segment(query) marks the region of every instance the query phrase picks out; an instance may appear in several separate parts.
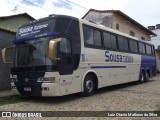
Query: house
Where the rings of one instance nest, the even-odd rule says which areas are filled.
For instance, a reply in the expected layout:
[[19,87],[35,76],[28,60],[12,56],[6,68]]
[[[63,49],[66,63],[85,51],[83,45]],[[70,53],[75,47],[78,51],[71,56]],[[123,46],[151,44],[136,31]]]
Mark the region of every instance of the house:
[[146,28],[142,25],[130,17],[119,10],[99,10],[91,9],[81,18],[87,20],[94,23],[103,25],[119,31],[130,35],[138,38],[139,39],[146,40],[150,40],[150,36],[156,36],[156,34],[148,29]]
[[155,46],[155,49],[158,49],[158,46],[160,46],[160,24],[155,25],[157,26],[148,26],[148,29],[155,33],[157,36],[155,36],[151,37],[151,44],[152,42]]
[[151,37],[151,41],[150,42],[154,44],[156,50],[157,60],[157,69],[159,73],[160,71],[160,24],[155,25],[157,26],[148,26],[148,29],[155,33],[157,36]]
[[[12,45],[12,42],[15,37],[16,33],[16,32],[19,26],[23,24],[34,20],[35,19],[26,13],[21,13],[23,14],[10,15],[12,16],[6,16],[0,17],[0,51],[4,48]],[[10,81],[9,79],[10,75],[10,71],[11,65],[9,64],[4,64],[2,63],[2,59],[0,55],[0,90],[9,89],[10,89]],[[9,54],[8,53],[7,58],[9,58],[12,56]]]
[[157,65],[157,70],[160,74],[160,46],[158,46],[158,48],[156,50],[156,56],[157,54],[156,59],[157,57],[156,61]]

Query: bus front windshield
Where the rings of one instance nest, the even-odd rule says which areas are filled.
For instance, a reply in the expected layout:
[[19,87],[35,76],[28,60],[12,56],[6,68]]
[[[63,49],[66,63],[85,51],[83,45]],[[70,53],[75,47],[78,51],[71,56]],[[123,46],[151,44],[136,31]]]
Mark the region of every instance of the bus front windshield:
[[39,66],[54,65],[56,61],[51,61],[48,57],[48,51],[49,37],[41,37],[43,38],[38,38],[31,40],[26,41],[19,43],[16,44],[15,49],[15,67],[30,67]]

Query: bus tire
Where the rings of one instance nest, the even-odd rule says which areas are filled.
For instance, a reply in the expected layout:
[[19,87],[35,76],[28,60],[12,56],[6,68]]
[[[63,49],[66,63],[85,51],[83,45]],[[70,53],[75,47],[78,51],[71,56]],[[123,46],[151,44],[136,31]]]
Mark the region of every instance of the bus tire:
[[94,94],[96,88],[95,79],[91,74],[87,74],[84,80],[84,93],[83,91],[84,96],[90,96]]
[[143,70],[141,73],[141,80],[140,78],[139,83],[142,83],[140,84],[144,83],[145,79],[145,72]]
[[149,80],[149,76],[148,72],[146,72],[144,82],[148,82]]

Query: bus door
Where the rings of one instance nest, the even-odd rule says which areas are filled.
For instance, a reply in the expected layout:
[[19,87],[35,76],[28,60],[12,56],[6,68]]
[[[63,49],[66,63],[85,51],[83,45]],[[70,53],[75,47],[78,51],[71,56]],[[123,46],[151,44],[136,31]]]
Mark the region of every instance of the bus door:
[[68,75],[73,73],[73,58],[71,44],[71,40],[66,38],[62,38],[61,42],[60,40],[59,49],[59,57],[60,59],[58,67],[59,71],[59,74],[62,75]]
[[71,74],[73,74],[73,60],[71,40],[70,39],[62,38],[62,39],[59,44],[59,59],[60,57],[58,68],[60,76],[60,94],[63,95],[68,94],[72,92],[72,78]]

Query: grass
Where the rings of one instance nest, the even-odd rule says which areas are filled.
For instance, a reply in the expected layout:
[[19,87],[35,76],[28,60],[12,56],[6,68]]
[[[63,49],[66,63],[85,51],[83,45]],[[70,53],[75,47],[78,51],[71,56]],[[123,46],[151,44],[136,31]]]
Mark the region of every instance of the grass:
[[12,95],[14,96],[1,97],[0,98],[0,106],[7,104],[12,104],[17,103],[23,101],[21,97],[22,96]]

